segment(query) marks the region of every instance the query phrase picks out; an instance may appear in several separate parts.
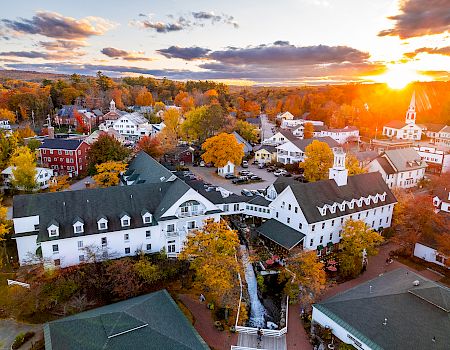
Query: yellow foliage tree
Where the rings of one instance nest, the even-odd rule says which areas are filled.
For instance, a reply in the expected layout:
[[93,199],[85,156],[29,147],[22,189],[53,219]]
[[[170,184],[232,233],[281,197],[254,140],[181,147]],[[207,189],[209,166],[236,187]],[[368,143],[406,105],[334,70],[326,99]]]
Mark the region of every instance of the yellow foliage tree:
[[6,239],[8,234],[9,234],[11,227],[11,223],[7,218],[7,208],[4,207],[0,205],[0,247],[2,259],[1,257],[0,261],[0,267],[3,263],[4,259],[8,259],[8,255],[6,251]]
[[202,144],[202,150],[205,151],[201,156],[203,160],[207,163],[212,163],[216,167],[222,167],[226,165],[229,161],[234,164],[237,165],[241,164],[242,159],[244,156],[244,146],[238,143],[234,135],[225,133],[221,133],[208,139]]
[[209,219],[201,230],[197,230],[194,234],[189,236],[184,249],[180,254],[179,258],[183,260],[191,260],[190,268],[195,271],[195,287],[200,289],[206,293],[215,301],[223,305],[229,305],[236,296],[233,292],[235,288],[238,284],[237,279],[237,275],[240,270],[240,266],[235,257],[239,245],[239,241],[236,231],[230,229],[224,221],[216,222]]
[[68,175],[63,175],[56,177],[49,187],[50,192],[57,192],[62,191],[68,188],[69,188],[70,185],[68,181],[69,177]]
[[172,108],[167,110],[163,114],[163,121],[165,125],[161,133],[157,135],[161,145],[164,152],[172,151],[177,145],[182,133],[182,117],[178,110]]
[[234,130],[245,139],[250,142],[257,142],[259,137],[258,132],[255,126],[250,123],[247,122],[242,120],[237,120],[235,126],[234,125]]
[[360,166],[358,159],[352,154],[347,154],[346,159],[346,167],[348,171],[348,175],[351,176],[366,173],[366,171],[362,168]]
[[106,187],[115,186],[119,184],[119,177],[120,173],[125,171],[126,167],[126,164],[119,162],[109,161],[111,162],[106,162],[95,166],[98,175],[94,175],[93,178],[97,185],[101,187]]
[[339,254],[340,268],[341,271],[344,276],[357,276],[362,271],[364,250],[365,251],[366,257],[375,255],[379,252],[376,247],[383,241],[383,237],[364,222],[365,221],[348,219],[344,224],[340,242],[342,249]]
[[326,283],[326,276],[323,262],[318,261],[316,253],[313,251],[302,251],[302,252],[292,257],[287,260],[287,269],[291,274],[291,285],[289,289],[290,293],[291,302],[299,301],[304,305],[309,305],[315,301],[325,287]]
[[20,190],[29,191],[36,189],[37,185],[35,177],[36,177],[36,159],[35,155],[28,147],[24,146],[19,146],[15,151],[11,158],[10,163],[13,168],[12,173],[12,178],[11,183],[13,187]]
[[305,162],[300,163],[300,167],[304,168],[304,176],[308,181],[313,182],[329,178],[328,177],[329,169],[331,166],[332,168],[334,155],[331,149],[327,143],[315,140],[305,148]]
[[16,118],[15,114],[11,111],[7,109],[3,108],[0,108],[0,120],[3,119],[9,120],[10,123],[15,123],[16,119]]
[[28,126],[30,125],[26,125],[26,126],[22,128],[18,128],[14,133],[16,137],[20,140],[22,140],[25,138],[32,137],[36,135],[33,130]]
[[308,122],[304,124],[304,139],[308,139],[313,137],[314,133],[314,125],[312,123]]
[[165,110],[165,104],[162,102],[159,101],[155,103],[154,108],[155,113],[156,113],[162,110]]

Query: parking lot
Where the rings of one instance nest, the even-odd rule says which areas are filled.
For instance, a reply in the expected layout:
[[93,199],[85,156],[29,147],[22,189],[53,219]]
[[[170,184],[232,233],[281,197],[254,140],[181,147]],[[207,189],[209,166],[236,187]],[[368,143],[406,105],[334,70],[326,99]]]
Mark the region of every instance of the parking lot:
[[242,189],[247,189],[251,190],[264,189],[270,185],[276,180],[276,176],[273,175],[273,173],[267,172],[266,169],[259,169],[257,166],[250,164],[248,168],[244,169],[241,167],[236,167],[236,173],[242,170],[247,170],[258,176],[264,180],[257,182],[252,182],[250,183],[237,185],[232,183],[232,180],[226,179],[216,174],[216,168],[198,167],[190,166],[190,170],[197,176],[202,179],[206,182],[225,188],[225,189],[237,194],[241,194],[240,193]]

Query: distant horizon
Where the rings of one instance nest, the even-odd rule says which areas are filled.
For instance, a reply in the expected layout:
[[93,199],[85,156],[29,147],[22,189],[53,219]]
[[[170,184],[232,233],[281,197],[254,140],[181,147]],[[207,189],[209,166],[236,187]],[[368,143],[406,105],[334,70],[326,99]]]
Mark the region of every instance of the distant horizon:
[[4,4],[0,18],[0,68],[46,72],[51,73],[93,75],[99,70],[111,77],[142,75],[181,81],[192,80],[209,80],[226,82],[233,85],[264,86],[293,86],[381,82],[399,90],[414,81],[450,81],[450,60],[448,4],[441,0],[380,0],[375,2],[370,0],[284,0],[276,3],[264,0],[256,4],[198,0],[194,2],[172,0],[165,2],[137,0],[124,6],[117,0],[95,2],[84,0],[72,3],[41,0],[31,5],[25,0]]

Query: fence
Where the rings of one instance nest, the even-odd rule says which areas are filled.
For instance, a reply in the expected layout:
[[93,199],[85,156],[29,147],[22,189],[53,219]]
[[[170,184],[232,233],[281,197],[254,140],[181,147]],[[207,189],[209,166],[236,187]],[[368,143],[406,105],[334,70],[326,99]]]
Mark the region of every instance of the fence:
[[7,278],[7,282],[8,286],[13,285],[18,285],[22,287],[30,289],[28,288],[30,288],[30,284],[17,281],[8,279]]

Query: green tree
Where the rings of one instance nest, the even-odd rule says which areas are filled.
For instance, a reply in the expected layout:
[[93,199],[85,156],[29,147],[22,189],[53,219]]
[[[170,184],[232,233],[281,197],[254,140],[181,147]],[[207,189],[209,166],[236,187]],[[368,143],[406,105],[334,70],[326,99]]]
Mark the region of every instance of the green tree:
[[209,137],[214,135],[225,127],[227,119],[221,106],[216,104],[208,106],[203,106],[194,108],[187,113],[186,112],[185,120],[183,124],[183,132],[189,140],[197,140],[201,143],[205,141]]
[[160,280],[162,277],[161,271],[157,265],[151,263],[145,256],[146,255],[141,254],[139,261],[135,263],[134,268],[138,276],[144,281],[148,284],[152,284]]
[[41,142],[39,140],[35,139],[32,139],[28,141],[27,146],[32,152],[35,152],[37,148],[41,145]]
[[363,221],[349,219],[344,224],[340,242],[342,249],[339,255],[340,267],[341,273],[345,276],[355,277],[362,271],[363,256],[365,251],[366,257],[375,255],[379,252],[376,247],[383,241],[383,237],[375,231]]
[[36,160],[35,155],[28,147],[24,146],[19,146],[11,158],[11,166],[13,166],[11,183],[14,188],[21,190],[27,191],[31,191],[37,188],[36,175]]
[[333,152],[327,143],[315,140],[305,148],[305,162],[300,163],[300,167],[304,168],[304,175],[307,180],[311,182],[320,181],[318,180],[328,179],[329,170],[332,166],[334,157]]
[[242,120],[237,120],[234,129],[236,132],[249,142],[257,143],[259,137],[257,128],[254,125]]
[[95,165],[112,161],[116,161],[120,162],[125,160],[129,155],[131,151],[127,148],[123,146],[120,142],[113,137],[106,134],[101,134],[96,142],[92,144],[88,152],[89,172],[91,174],[95,174],[96,170]]

